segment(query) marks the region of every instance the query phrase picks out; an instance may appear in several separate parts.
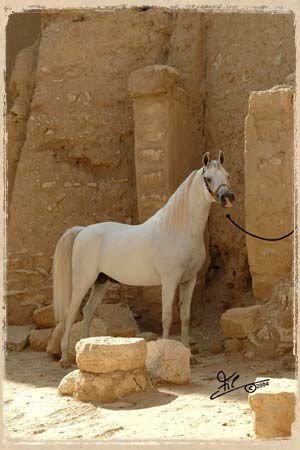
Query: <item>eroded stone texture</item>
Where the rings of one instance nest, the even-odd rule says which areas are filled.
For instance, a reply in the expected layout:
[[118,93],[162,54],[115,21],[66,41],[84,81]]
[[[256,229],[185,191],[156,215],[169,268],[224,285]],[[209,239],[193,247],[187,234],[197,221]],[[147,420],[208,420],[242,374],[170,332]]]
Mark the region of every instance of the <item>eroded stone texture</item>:
[[260,322],[260,305],[254,305],[254,306],[239,308],[233,308],[225,312],[221,317],[221,321],[220,321],[222,332],[225,337],[234,338],[241,338],[245,337],[249,334],[255,332],[259,328]]
[[[290,88],[282,88],[265,91],[253,92],[250,97],[248,114],[245,129],[245,196],[246,228],[253,233],[270,238],[283,236],[294,228],[294,169],[293,165],[294,157],[294,126],[293,101],[294,91]],[[247,236],[247,249],[254,293],[258,302],[264,301],[274,285],[290,276],[292,268],[293,256],[293,237],[274,242],[267,242]]]
[[85,372],[80,372],[76,375],[75,382],[75,389],[73,395],[76,400],[85,401],[95,401],[110,402],[123,397],[131,393],[144,391],[152,389],[152,385],[147,371],[144,367],[124,371],[122,370],[116,370],[112,372],[97,374]]
[[107,337],[93,337],[80,340],[76,345],[76,363],[81,371],[96,373],[107,373],[116,370],[123,370],[123,371],[145,367],[146,349],[146,343],[144,339],[140,338],[126,338],[105,336]]
[[[249,395],[248,400],[251,408],[254,414],[254,424],[256,436],[259,438],[279,438],[291,436],[291,428],[295,418],[295,410],[296,398],[295,394],[296,384],[294,380],[283,378],[278,379],[274,378],[271,378],[268,386],[258,389],[253,393]],[[261,380],[258,377],[256,381]]]
[[76,369],[67,374],[61,381],[58,387],[58,395],[72,395],[75,390],[75,386],[76,380],[80,373],[80,369]]
[[[230,183],[236,198],[231,216],[244,227],[248,201],[244,196],[245,189],[244,161],[245,131],[245,119],[248,113],[249,95],[252,91],[266,90],[278,84],[283,84],[286,77],[295,70],[295,32],[293,15],[253,14],[244,10],[243,14],[217,12],[207,15],[204,45],[204,53],[206,57],[204,92],[205,111],[203,136],[204,148],[216,157],[220,148],[225,153],[225,165],[231,176]],[[210,236],[210,248],[219,248],[221,262],[220,269],[214,273],[211,283],[212,287],[216,284],[230,306],[240,306],[241,293],[249,287],[249,270],[245,235],[224,218],[224,210],[217,205],[213,205],[209,217],[208,225]],[[280,233],[289,227],[287,218],[279,217],[284,222],[280,225],[277,214],[269,219],[272,223],[271,228],[260,230],[270,235],[272,231]],[[255,194],[257,201],[254,207],[253,227],[256,232],[256,211],[262,206],[262,199]],[[277,195],[270,200],[271,190],[266,197],[262,194],[269,210],[274,203],[274,198],[281,204],[281,199]],[[264,141],[261,148],[264,153],[266,147],[272,148]],[[293,168],[293,160],[287,157],[283,165],[289,160]],[[257,183],[256,174],[252,179],[252,183]],[[284,183],[283,176],[278,182]],[[281,253],[280,246],[278,250],[277,256]],[[292,182],[290,177],[287,183]],[[188,64],[185,70],[189,70]],[[216,262],[212,261],[212,267]]]
[[112,304],[104,303],[99,305],[98,305],[96,310],[95,315],[105,323],[106,331],[106,335],[118,337],[134,337],[139,331],[139,329],[132,312],[128,306],[123,304]]
[[281,357],[285,360],[289,361],[288,368],[292,369],[294,357],[293,351],[294,351],[293,335],[294,329],[294,283],[290,280],[285,280],[274,286],[264,304],[259,305],[255,305],[251,307],[235,308],[229,310],[221,316],[221,327],[224,336],[230,338],[225,340],[225,350],[228,352],[241,352],[251,359],[261,359],[263,360],[276,357]]
[[169,382],[177,384],[184,384],[190,382],[191,369],[190,368],[190,350],[181,343],[170,339],[158,339],[160,340],[149,342],[147,344],[147,349],[146,366],[150,373],[152,378],[159,382]]
[[39,328],[51,328],[55,326],[55,321],[54,316],[53,305],[49,305],[44,307],[35,309],[33,313],[33,319]]
[[42,329],[32,330],[29,337],[30,348],[31,350],[40,351],[45,351],[47,348],[48,343],[51,337],[53,332],[53,328],[49,328],[51,329]]
[[[145,14],[125,9],[106,13],[84,12],[82,21],[73,21],[71,13],[45,15],[36,72],[36,85],[31,104],[25,142],[21,152],[11,202],[11,213],[8,231],[9,271],[31,269],[32,273],[8,273],[9,304],[23,311],[23,299],[37,299],[41,305],[50,302],[52,297],[51,260],[58,237],[69,227],[111,220],[136,224],[136,200],[134,184],[134,151],[132,103],[127,90],[129,73],[142,66],[162,62],[167,49],[172,17],[160,11],[150,11]],[[10,323],[32,320],[33,305],[25,318],[23,312],[17,317],[8,306]],[[121,294],[124,301],[128,298],[134,303],[137,289],[123,288]],[[36,271],[37,266],[44,270],[44,275]]]
[[8,350],[17,351],[21,351],[24,347],[28,346],[29,336],[31,332],[35,327],[35,325],[24,325],[22,326],[7,326],[6,331],[6,346]]

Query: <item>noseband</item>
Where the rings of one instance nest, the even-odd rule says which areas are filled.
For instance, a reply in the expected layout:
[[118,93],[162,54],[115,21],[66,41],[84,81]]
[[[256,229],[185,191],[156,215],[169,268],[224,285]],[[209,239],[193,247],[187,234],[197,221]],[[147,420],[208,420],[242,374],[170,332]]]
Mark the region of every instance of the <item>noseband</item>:
[[220,191],[220,188],[224,186],[228,188],[229,189],[227,185],[225,184],[220,184],[216,191],[214,193],[211,189],[207,180],[208,179],[204,176],[205,172],[203,168],[203,178],[207,189],[210,195],[212,195],[215,199],[215,201],[217,196],[219,189]]

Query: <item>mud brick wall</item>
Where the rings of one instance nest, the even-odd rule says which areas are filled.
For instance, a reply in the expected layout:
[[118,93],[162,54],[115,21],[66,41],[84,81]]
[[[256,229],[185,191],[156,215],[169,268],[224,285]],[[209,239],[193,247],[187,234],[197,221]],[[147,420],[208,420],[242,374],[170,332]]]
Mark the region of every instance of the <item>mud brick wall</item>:
[[[292,230],[294,226],[294,109],[293,101],[294,91],[288,88],[275,88],[267,91],[252,92],[249,102],[249,112],[246,120],[245,133],[245,205],[246,227],[254,233],[265,237],[280,237]],[[270,293],[274,285],[292,276],[293,250],[293,236],[277,242],[267,242],[246,236],[249,265],[254,293],[258,302],[264,301]]]

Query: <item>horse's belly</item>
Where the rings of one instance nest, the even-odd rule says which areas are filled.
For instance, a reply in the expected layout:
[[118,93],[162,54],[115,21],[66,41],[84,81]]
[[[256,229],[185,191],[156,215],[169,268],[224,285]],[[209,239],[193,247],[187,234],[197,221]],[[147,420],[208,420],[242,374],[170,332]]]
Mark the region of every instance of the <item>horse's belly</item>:
[[99,264],[100,270],[114,279],[123,284],[138,286],[153,286],[162,284],[159,274],[155,270],[151,252],[143,242],[139,243],[137,240],[132,246],[129,242],[113,242],[113,240],[111,245],[104,246],[101,252],[101,256],[99,260]]

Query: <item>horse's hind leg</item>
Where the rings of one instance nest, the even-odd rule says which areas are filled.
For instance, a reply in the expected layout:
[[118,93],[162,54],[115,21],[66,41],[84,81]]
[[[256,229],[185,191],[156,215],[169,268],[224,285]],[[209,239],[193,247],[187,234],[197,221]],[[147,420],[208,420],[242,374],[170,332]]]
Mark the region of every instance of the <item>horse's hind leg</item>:
[[185,346],[189,347],[189,330],[190,312],[192,296],[193,292],[196,282],[196,277],[185,283],[180,284],[180,308],[181,330],[181,341]]
[[72,295],[70,304],[70,308],[67,319],[65,325],[65,330],[61,342],[61,350],[62,354],[60,362],[61,366],[65,367],[69,367],[70,363],[68,357],[69,340],[70,336],[71,328],[76,318],[79,308],[84,297],[93,283],[94,283],[94,280],[87,279],[83,280],[82,276],[80,281],[75,277],[73,275],[73,284]]
[[92,286],[90,295],[88,300],[83,309],[83,319],[81,331],[81,338],[85,338],[89,336],[90,327],[97,305],[102,302],[103,299],[107,288],[108,283],[104,283],[106,284],[101,284],[99,288],[97,290],[97,296],[94,295],[95,288],[95,284]]
[[162,285],[162,318],[163,334],[163,338],[168,338],[170,329],[172,322],[172,310],[175,292],[177,285],[177,280],[171,279],[166,279],[168,280],[163,280]]

